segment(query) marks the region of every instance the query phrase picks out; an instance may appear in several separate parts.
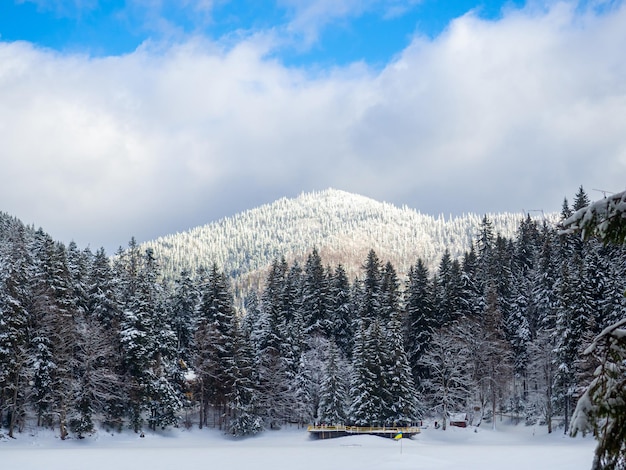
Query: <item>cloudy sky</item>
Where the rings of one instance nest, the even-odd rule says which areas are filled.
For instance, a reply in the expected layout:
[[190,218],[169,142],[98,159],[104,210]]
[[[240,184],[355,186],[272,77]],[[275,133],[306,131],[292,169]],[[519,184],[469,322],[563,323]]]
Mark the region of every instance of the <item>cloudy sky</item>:
[[558,211],[565,196],[571,199],[581,183],[594,200],[603,196],[597,189],[617,192],[626,188],[626,1],[367,0],[0,0],[0,210],[43,228],[58,239],[113,251],[134,236],[141,241],[210,222],[282,197],[331,187],[414,208],[428,214],[535,210]]

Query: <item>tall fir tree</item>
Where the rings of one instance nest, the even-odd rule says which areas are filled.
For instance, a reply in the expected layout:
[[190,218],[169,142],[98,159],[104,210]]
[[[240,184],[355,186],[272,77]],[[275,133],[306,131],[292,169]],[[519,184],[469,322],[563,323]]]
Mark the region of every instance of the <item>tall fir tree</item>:
[[423,367],[422,358],[428,349],[437,325],[431,284],[427,267],[420,258],[415,267],[410,271],[406,293],[405,306],[407,314],[407,352],[417,386],[421,388],[421,383],[427,376],[427,368]]

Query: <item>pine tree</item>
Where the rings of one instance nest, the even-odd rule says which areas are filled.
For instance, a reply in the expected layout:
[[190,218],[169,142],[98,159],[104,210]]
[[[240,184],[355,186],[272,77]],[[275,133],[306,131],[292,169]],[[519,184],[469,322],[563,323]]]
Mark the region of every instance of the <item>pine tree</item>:
[[374,250],[370,250],[363,268],[365,272],[365,276],[362,283],[362,293],[358,309],[358,320],[364,323],[366,329],[373,320],[381,318],[381,303],[382,279],[380,261]]
[[321,259],[316,249],[314,249],[308,257],[305,265],[302,283],[302,302],[303,316],[307,330],[307,334],[312,335],[321,335],[328,337],[331,331],[332,327],[330,323],[328,311],[328,281],[322,263]]
[[570,433],[573,437],[579,432],[586,433],[591,431],[598,440],[592,470],[613,469],[626,469],[626,365],[624,359],[626,355],[626,318],[604,329],[585,352],[586,355],[594,354],[599,364],[594,378],[578,401],[573,417]]
[[463,283],[460,263],[456,260],[452,260],[450,253],[447,249],[441,259],[434,287],[435,297],[435,310],[437,313],[437,327],[441,327],[446,325],[457,319],[467,311],[465,299],[462,297],[463,293]]
[[407,351],[414,378],[418,385],[421,385],[421,381],[427,377],[427,370],[422,365],[422,358],[428,349],[436,327],[435,311],[433,301],[432,286],[429,280],[428,270],[422,260],[418,259],[417,266],[410,271],[405,303],[407,314]]
[[337,348],[331,344],[320,391],[320,399],[319,408],[317,414],[319,422],[330,425],[342,425],[346,424],[347,418],[346,408],[347,404],[347,385],[345,381],[343,371],[340,366]]
[[315,406],[316,396],[315,390],[313,390],[313,381],[311,375],[311,370],[308,363],[306,354],[301,354],[297,370],[292,385],[291,395],[293,398],[292,418],[301,426],[313,421],[317,410],[317,406]]
[[578,357],[584,348],[582,342],[589,325],[590,300],[583,276],[581,260],[577,259],[570,268],[567,262],[562,265],[561,275],[557,282],[558,304],[555,333],[556,341],[555,351],[556,355],[557,371],[555,377],[555,396],[559,410],[563,411],[565,422],[565,429],[568,429],[573,400],[577,392],[579,371],[577,365]]
[[35,377],[34,385],[39,424],[52,427],[58,423],[61,440],[69,435],[68,422],[72,407],[72,390],[75,385],[75,377],[76,359],[74,355],[74,346],[77,341],[76,323],[78,312],[71,284],[71,279],[67,263],[67,252],[64,245],[53,241],[48,235],[41,233],[38,240],[39,264],[36,276],[33,309],[35,317],[34,328],[35,361],[33,365]]
[[418,413],[417,395],[413,380],[412,373],[404,346],[404,340],[402,332],[402,323],[399,311],[393,311],[387,328],[386,343],[388,351],[385,359],[386,365],[385,369],[386,393],[386,425],[394,425],[407,426],[417,419]]
[[87,285],[87,315],[94,317],[107,328],[118,330],[121,315],[119,303],[119,293],[114,278],[114,274],[108,257],[104,249],[100,248],[95,254],[91,264],[91,269],[88,276]]
[[233,319],[233,356],[228,373],[233,379],[232,386],[227,397],[229,407],[228,420],[226,424],[226,432],[233,436],[243,436],[256,434],[262,430],[262,422],[257,406],[256,371],[254,367],[254,360],[249,338],[244,331],[238,327],[235,319]]
[[227,371],[233,358],[233,334],[234,310],[232,297],[225,277],[214,264],[208,275],[205,283],[201,286],[200,293],[201,297],[196,312],[198,327],[195,335],[196,353],[196,360],[195,367],[199,374],[202,385],[202,418],[201,425],[206,422],[211,404],[220,411],[220,427],[226,404],[232,388],[232,378]]
[[289,382],[290,372],[294,370],[293,355],[288,353],[285,349],[286,340],[284,335],[286,330],[285,319],[283,313],[281,298],[287,266],[284,260],[274,262],[269,272],[262,297],[261,310],[257,322],[251,334],[255,345],[255,366],[258,372],[258,401],[259,413],[263,418],[265,426],[274,429],[280,428],[284,421],[290,404],[289,395]]
[[29,300],[31,296],[29,285],[32,269],[32,261],[26,245],[26,235],[24,226],[20,223],[11,223],[6,228],[4,244],[0,238],[0,424],[6,423],[9,437],[14,437],[14,430],[23,424],[26,401],[26,378],[29,353],[28,347],[29,331]]
[[382,426],[385,420],[385,412],[386,394],[383,370],[384,358],[382,352],[383,337],[378,320],[374,320],[366,327],[362,322],[355,340],[355,349],[353,353],[353,367],[350,384],[351,394],[351,404],[349,414],[349,421],[353,424],[359,426]]
[[142,255],[135,240],[131,239],[128,249],[121,258],[117,269],[120,274],[121,300],[123,309],[120,324],[120,340],[128,409],[131,427],[137,432],[141,430],[147,413],[149,428],[165,427],[176,423],[175,411],[182,406],[172,373],[173,369],[171,362],[174,356],[175,336],[167,320],[161,286],[158,282],[159,267],[150,248]]
[[172,319],[172,328],[176,336],[176,344],[177,356],[186,364],[191,365],[191,357],[194,346],[193,340],[195,317],[195,311],[199,294],[189,271],[182,270],[178,279],[176,279],[174,291],[170,299],[170,307]]
[[339,351],[343,357],[350,358],[352,354],[354,335],[353,326],[354,304],[352,303],[350,286],[345,269],[340,263],[336,268],[330,279],[329,301],[331,320],[331,336]]

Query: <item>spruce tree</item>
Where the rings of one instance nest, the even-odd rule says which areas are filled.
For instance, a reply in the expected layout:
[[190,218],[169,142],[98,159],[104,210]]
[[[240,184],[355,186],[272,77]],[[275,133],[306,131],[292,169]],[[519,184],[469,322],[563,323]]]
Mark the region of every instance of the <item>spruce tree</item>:
[[347,420],[347,415],[346,410],[348,393],[344,373],[339,363],[339,354],[337,348],[331,344],[322,382],[320,392],[320,401],[317,416],[320,423],[336,426],[346,424]]
[[386,366],[384,370],[386,397],[386,425],[403,426],[409,425],[417,419],[418,413],[417,393],[415,388],[411,369],[404,346],[404,338],[402,332],[402,324],[400,311],[395,310],[391,315],[386,333],[386,346],[388,350],[385,360]]
[[196,312],[198,327],[195,335],[196,355],[195,367],[199,374],[202,385],[202,422],[206,422],[210,406],[216,407],[219,411],[219,422],[220,426],[227,402],[227,396],[231,393],[232,379],[228,372],[229,365],[233,357],[233,333],[234,309],[228,284],[224,275],[214,263],[205,282],[200,289],[200,299]]
[[227,415],[226,432],[231,435],[236,437],[256,434],[261,431],[263,426],[257,405],[257,372],[254,366],[254,359],[249,337],[243,329],[239,328],[236,319],[234,319],[232,328],[233,334],[233,357],[229,364],[228,374],[232,379],[232,386],[227,396],[229,410]]
[[354,335],[353,327],[354,305],[351,298],[351,290],[345,269],[340,263],[335,269],[330,279],[329,299],[331,324],[331,335],[332,339],[337,346],[341,355],[345,358],[350,358],[352,354]]
[[307,334],[329,336],[332,328],[329,317],[328,310],[328,280],[319,254],[315,248],[308,257],[305,265],[302,283],[302,302],[303,316],[307,330]]
[[428,350],[432,336],[435,331],[437,322],[435,316],[432,288],[427,268],[421,259],[418,259],[417,265],[410,271],[406,295],[405,306],[407,314],[407,351],[416,384],[421,388],[421,381],[427,377],[427,371],[422,364],[422,358]]
[[29,282],[32,271],[32,260],[26,245],[26,235],[24,226],[20,223],[12,222],[5,229],[4,240],[0,240],[0,424],[6,423],[9,437],[14,437],[14,430],[22,424],[25,411],[27,389],[26,389],[29,352],[28,348],[30,312],[28,310],[31,296]]

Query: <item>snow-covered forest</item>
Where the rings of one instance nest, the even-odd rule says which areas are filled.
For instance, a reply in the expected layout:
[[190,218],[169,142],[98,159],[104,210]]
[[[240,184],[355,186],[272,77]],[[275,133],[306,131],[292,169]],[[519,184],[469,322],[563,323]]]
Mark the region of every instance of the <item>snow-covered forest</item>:
[[[268,268],[274,259],[283,257],[290,263],[294,261],[304,262],[312,247],[316,247],[324,262],[333,265],[342,264],[351,280],[360,273],[360,267],[369,250],[374,248],[380,258],[391,262],[400,273],[406,274],[417,258],[421,258],[429,269],[435,269],[446,248],[453,258],[461,257],[470,247],[484,215],[470,214],[452,217],[426,215],[406,206],[401,208],[362,196],[334,189],[328,189],[320,192],[305,193],[295,198],[285,198],[191,230],[162,237],[142,244],[142,249],[151,248],[158,259],[165,277],[174,278],[184,269],[191,271],[216,263],[227,276],[237,279],[237,287],[259,287],[264,281]],[[520,213],[487,214],[495,232],[507,237],[513,236],[524,214]],[[556,214],[543,214],[539,211],[532,211],[531,216],[557,222]]]
[[[0,425],[12,437],[29,425],[58,429],[60,437],[88,435],[94,428],[143,430],[183,426],[216,427],[231,435],[246,435],[292,423],[391,425],[410,424],[425,416],[436,416],[445,428],[450,413],[463,413],[475,424],[494,426],[502,414],[522,423],[540,423],[567,428],[574,407],[596,368],[593,359],[581,354],[599,332],[625,315],[624,297],[626,253],[622,247],[581,240],[577,235],[559,235],[556,224],[527,217],[518,220],[517,229],[509,235],[499,233],[490,217],[484,215],[464,253],[453,252],[442,243],[435,262],[419,257],[404,261],[410,267],[400,270],[372,244],[354,278],[339,261],[325,259],[312,244],[302,262],[271,250],[272,261],[260,286],[247,289],[243,306],[235,302],[231,285],[234,268],[225,269],[220,260],[164,277],[158,252],[131,241],[126,249],[110,259],[102,249],[95,253],[71,243],[67,246],[5,214],[0,214]],[[571,206],[565,200],[561,217],[590,203],[581,187]]]

